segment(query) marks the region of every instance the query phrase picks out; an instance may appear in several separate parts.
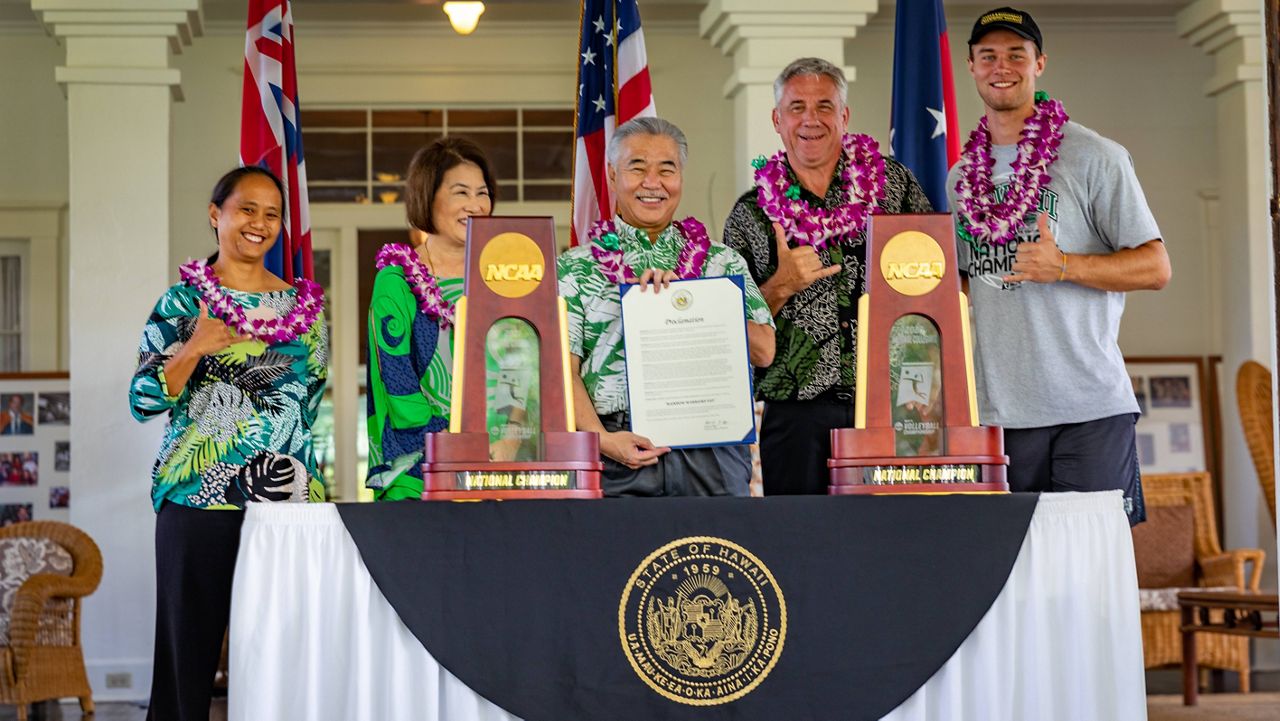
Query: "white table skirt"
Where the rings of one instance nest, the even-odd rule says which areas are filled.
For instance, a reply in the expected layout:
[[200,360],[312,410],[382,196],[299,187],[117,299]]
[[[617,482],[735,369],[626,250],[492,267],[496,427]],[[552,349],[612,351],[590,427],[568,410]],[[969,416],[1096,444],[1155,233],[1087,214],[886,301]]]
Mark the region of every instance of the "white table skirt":
[[[333,504],[252,504],[246,516],[236,569],[231,624],[229,718],[233,721],[276,719],[295,721],[508,721],[516,718],[478,695],[438,664],[401,621],[371,579]],[[1135,568],[1131,538],[1119,491],[1106,493],[1042,495],[1006,586],[979,625],[941,669],[884,721],[1145,721],[1145,688]]]

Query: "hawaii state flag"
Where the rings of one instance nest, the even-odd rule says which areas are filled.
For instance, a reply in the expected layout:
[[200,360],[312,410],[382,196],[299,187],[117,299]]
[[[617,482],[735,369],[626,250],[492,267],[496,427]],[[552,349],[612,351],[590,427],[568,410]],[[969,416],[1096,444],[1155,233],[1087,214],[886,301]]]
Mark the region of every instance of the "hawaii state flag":
[[911,170],[928,196],[935,210],[947,210],[945,182],[949,168],[959,159],[960,145],[949,45],[941,0],[897,0],[892,108],[890,142],[893,156]]
[[575,118],[575,139],[571,246],[586,238],[594,221],[613,217],[613,201],[607,186],[605,150],[614,128],[636,117],[656,115],[637,0],[582,0],[578,68],[577,110]]
[[296,277],[313,278],[311,233],[301,130],[294,47],[294,31],[290,0],[249,0],[243,82],[240,152],[240,164],[266,167],[283,180],[287,210],[280,237],[266,257],[266,268],[291,284]]

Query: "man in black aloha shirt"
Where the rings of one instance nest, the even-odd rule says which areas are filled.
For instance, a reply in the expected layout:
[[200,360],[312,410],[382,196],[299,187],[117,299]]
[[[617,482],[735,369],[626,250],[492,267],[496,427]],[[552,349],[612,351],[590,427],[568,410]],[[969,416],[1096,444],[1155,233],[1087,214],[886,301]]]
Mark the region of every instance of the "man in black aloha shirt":
[[[757,397],[766,402],[761,431],[761,458],[765,495],[826,493],[829,478],[826,462],[830,454],[829,429],[853,426],[854,413],[857,301],[863,291],[865,274],[865,233],[829,239],[821,251],[786,239],[760,209],[754,186],[739,199],[726,221],[724,243],[743,255],[776,320],[776,360],[756,374]],[[773,123],[785,147],[789,174],[800,187],[800,200],[818,208],[834,209],[849,201],[841,176],[846,163],[841,140],[848,123],[847,85],[841,68],[819,58],[802,58],[789,64],[776,79]],[[880,213],[928,213],[933,209],[911,171],[890,158],[885,158],[884,194],[877,205]]]

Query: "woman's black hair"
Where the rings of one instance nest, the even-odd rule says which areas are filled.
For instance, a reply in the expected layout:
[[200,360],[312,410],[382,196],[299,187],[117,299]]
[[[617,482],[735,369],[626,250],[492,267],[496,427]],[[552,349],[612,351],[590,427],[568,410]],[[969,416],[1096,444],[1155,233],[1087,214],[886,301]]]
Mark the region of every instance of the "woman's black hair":
[[[272,172],[268,169],[260,166],[242,166],[233,169],[224,174],[215,184],[209,202],[221,208],[229,196],[233,193],[242,179],[250,175],[259,175],[270,179],[277,188],[281,197],[281,206],[280,211],[282,216],[287,212],[285,188],[281,180]],[[214,253],[207,258],[207,263],[212,264],[218,260],[218,249]],[[214,228],[215,242],[217,238],[217,232]]]

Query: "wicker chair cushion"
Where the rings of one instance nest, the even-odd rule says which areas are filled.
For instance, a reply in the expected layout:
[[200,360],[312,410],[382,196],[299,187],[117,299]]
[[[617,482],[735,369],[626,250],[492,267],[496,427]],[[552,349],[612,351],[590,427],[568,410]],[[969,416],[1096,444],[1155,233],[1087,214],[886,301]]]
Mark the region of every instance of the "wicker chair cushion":
[[1179,611],[1179,606],[1177,600],[1178,593],[1182,591],[1236,591],[1240,590],[1233,587],[1189,587],[1181,588],[1139,589],[1140,612],[1157,611]]
[[1139,587],[1143,589],[1158,589],[1195,586],[1194,509],[1189,505],[1171,506],[1147,506],[1148,521],[1133,528],[1133,535]]
[[70,576],[73,569],[73,559],[66,550],[49,539],[32,537],[0,538],[0,645],[9,645],[10,618],[16,594],[20,586],[31,576],[42,573]]

